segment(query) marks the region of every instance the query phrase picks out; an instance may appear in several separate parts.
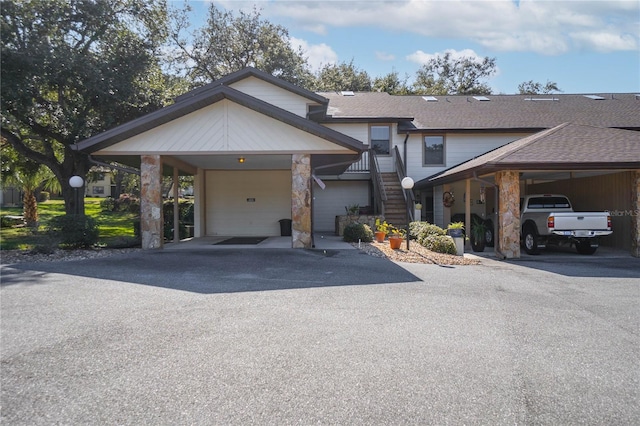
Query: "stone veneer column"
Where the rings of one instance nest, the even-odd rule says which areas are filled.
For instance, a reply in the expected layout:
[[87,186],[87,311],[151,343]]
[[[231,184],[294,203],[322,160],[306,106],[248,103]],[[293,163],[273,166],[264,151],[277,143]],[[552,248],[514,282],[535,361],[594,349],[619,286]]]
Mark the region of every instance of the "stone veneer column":
[[312,244],[311,237],[311,163],[310,155],[306,154],[292,154],[292,161],[292,248],[311,248]]
[[162,167],[160,155],[141,155],[141,192],[140,207],[141,225],[141,241],[143,249],[158,249],[163,247],[163,229],[162,206],[161,179],[161,171]]
[[498,237],[499,249],[506,258],[520,258],[520,194],[519,173],[516,171],[502,171],[496,173],[496,183],[499,189],[499,217],[498,215],[499,226]]
[[634,171],[632,180],[631,197],[632,197],[631,204],[632,213],[631,220],[631,227],[632,231],[631,234],[632,238],[631,245],[631,254],[636,257],[640,257],[640,171]]

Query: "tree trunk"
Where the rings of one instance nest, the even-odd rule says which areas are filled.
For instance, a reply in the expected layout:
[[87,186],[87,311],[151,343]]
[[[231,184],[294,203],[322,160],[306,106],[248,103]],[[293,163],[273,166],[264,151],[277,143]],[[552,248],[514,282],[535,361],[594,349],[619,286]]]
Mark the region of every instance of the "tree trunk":
[[25,222],[28,227],[34,228],[38,226],[38,220],[37,201],[34,192],[30,190],[25,190],[23,198],[23,213]]

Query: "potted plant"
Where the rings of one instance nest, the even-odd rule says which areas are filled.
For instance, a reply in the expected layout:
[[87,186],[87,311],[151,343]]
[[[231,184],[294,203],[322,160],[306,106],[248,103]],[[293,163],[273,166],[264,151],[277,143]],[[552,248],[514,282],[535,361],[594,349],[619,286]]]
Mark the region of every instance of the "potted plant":
[[374,235],[377,242],[382,243],[386,237],[386,236],[389,232],[389,226],[385,220],[381,222],[379,218],[376,218],[375,225],[376,231]]
[[486,240],[486,236],[487,228],[484,222],[477,219],[473,221],[471,228],[471,244],[473,251],[478,252],[483,252],[485,247]]
[[390,248],[395,250],[400,248],[406,232],[402,229],[397,228],[393,226],[389,226],[390,231],[389,238]]
[[452,237],[463,237],[464,227],[464,223],[462,222],[453,222],[448,225],[447,230],[448,230],[448,234]]

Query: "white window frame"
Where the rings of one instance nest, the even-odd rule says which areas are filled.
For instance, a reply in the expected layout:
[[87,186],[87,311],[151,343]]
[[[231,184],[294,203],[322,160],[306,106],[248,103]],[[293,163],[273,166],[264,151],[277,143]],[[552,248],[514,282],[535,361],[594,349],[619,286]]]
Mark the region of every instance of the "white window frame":
[[[372,150],[373,148],[373,143],[374,139],[372,139],[372,129],[375,127],[381,127],[379,128],[386,127],[388,130],[388,153],[380,153],[376,152],[376,155],[381,156],[392,156],[392,140],[391,136],[392,126],[391,124],[369,124],[369,145]],[[382,139],[375,139],[378,141],[382,141]]]
[[[422,158],[423,166],[427,167],[440,166],[446,166],[446,136],[442,134],[422,134]],[[427,151],[426,150],[426,138],[438,137],[442,139],[442,162],[439,163],[427,162],[426,155]]]

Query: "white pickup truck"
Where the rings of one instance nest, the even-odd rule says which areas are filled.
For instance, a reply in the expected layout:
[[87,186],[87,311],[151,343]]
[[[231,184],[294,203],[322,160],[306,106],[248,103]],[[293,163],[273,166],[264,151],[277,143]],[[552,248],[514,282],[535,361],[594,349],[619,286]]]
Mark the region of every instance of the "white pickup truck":
[[521,199],[521,223],[522,229],[521,240],[524,250],[529,254],[537,254],[540,248],[544,248],[548,245],[574,244],[578,253],[583,254],[594,254],[598,247],[598,238],[612,233],[611,224],[611,215],[607,212],[574,212],[568,198],[564,195],[550,194],[536,194],[527,196]]

